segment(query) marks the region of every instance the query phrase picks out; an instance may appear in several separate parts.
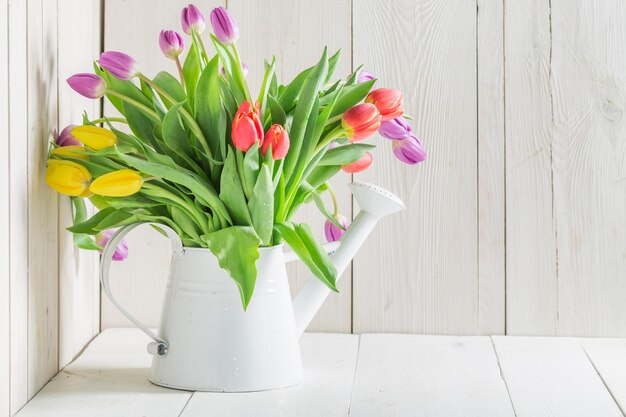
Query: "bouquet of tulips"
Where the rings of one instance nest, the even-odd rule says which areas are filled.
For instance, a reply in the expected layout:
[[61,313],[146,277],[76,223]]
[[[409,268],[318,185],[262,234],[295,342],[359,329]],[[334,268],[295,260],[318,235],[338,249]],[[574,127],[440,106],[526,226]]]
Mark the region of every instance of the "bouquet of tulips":
[[[179,60],[185,48],[182,35],[170,30],[160,32],[159,44],[164,55],[176,63],[177,76],[162,71],[152,79],[140,72],[135,59],[121,52],[104,51],[94,65],[94,73],[73,75],[67,82],[77,92],[91,99],[106,97],[122,117],[83,118],[83,125],[66,127],[51,146],[46,175],[48,186],[73,199],[74,225],[69,227],[79,248],[101,250],[112,229],[141,221],[165,224],[177,232],[186,247],[208,247],[238,286],[245,309],[254,291],[259,247],[277,245],[284,240],[319,279],[335,291],[336,271],[307,224],[297,224],[289,220],[302,204],[313,200],[327,219],[325,232],[328,240],[338,240],[348,223],[336,210],[328,211],[319,195],[330,190],[327,181],[339,171],[360,172],[372,164],[371,145],[360,142],[378,130],[391,141],[395,156],[409,165],[425,160],[425,151],[403,116],[402,95],[398,90],[382,88],[370,91],[376,81],[371,74],[358,70],[346,79],[330,81],[340,53],[328,56],[325,49],[319,61],[283,86],[276,77],[274,60],[266,62],[263,81],[258,95],[252,96],[246,81],[247,67],[242,64],[236,45],[239,29],[225,8],[215,8],[209,16],[214,31],[209,38],[216,52],[210,56],[201,37],[205,29],[205,19],[199,9],[192,4],[182,10],[182,29],[191,39],[184,63]],[[89,199],[98,211],[88,219],[84,199]],[[122,247],[117,258],[123,258],[127,248]]]

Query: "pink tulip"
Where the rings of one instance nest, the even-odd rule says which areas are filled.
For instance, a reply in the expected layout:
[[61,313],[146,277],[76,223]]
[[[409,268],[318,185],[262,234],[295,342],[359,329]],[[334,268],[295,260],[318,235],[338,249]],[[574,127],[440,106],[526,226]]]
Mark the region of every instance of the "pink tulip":
[[[334,242],[338,240],[342,237],[345,232],[346,231],[342,229],[329,220],[326,220],[324,228],[325,235],[327,242]],[[340,214],[334,217],[338,222],[338,223],[342,225],[345,230],[348,226],[348,221],[344,216]]]
[[271,144],[272,159],[276,160],[280,160],[284,158],[288,151],[290,143],[289,136],[286,130],[280,124],[275,124],[270,127],[265,136],[261,149],[263,156],[265,156]]
[[181,15],[181,23],[183,31],[188,35],[190,35],[192,29],[199,34],[203,33],[205,29],[205,20],[203,15],[199,9],[193,4],[190,4],[182,10]]
[[399,89],[381,88],[371,91],[366,97],[365,102],[374,104],[382,116],[382,121],[387,121],[403,115],[403,110],[402,105],[403,99],[402,94]]
[[[128,256],[128,245],[125,239],[122,239],[116,248],[112,258],[113,261],[121,261],[125,260]],[[111,229],[99,233],[96,237],[96,243],[103,248],[104,248],[116,231]],[[102,254],[102,251],[99,252]]]
[[162,51],[165,56],[173,60],[175,60],[183,53],[184,49],[184,43],[181,35],[176,32],[172,30],[161,30],[159,37],[159,44]]
[[123,80],[130,80],[138,74],[137,63],[135,59],[124,53],[116,51],[107,51],[100,54],[99,65],[117,78]]
[[93,99],[98,99],[104,96],[106,92],[107,86],[106,82],[100,77],[96,75],[87,73],[79,73],[68,78],[67,81],[71,88],[85,97]]
[[410,125],[406,119],[402,116],[393,119],[388,121],[383,121],[379,129],[379,133],[384,137],[391,140],[401,140],[406,138],[412,134],[412,129]]
[[373,80],[375,79],[375,76],[371,73],[367,71],[363,70],[361,70],[357,78],[357,83],[360,83]]
[[392,141],[392,150],[397,159],[407,164],[412,165],[422,162],[426,159],[426,153],[424,147],[416,136],[411,135],[405,139]]
[[367,169],[371,165],[373,161],[373,157],[370,152],[366,152],[365,155],[358,160],[351,163],[347,165],[342,166],[342,171],[349,173],[356,173],[361,172]]
[[77,126],[75,125],[68,125],[56,136],[55,140],[56,144],[62,147],[69,146],[83,146],[83,144],[72,134],[72,130]]
[[342,117],[342,125],[345,131],[347,138],[351,141],[356,141],[364,139],[373,134],[380,126],[381,116],[376,108],[373,104],[363,103],[353,107],[345,112]]
[[239,31],[238,26],[228,11],[222,7],[216,7],[211,11],[210,18],[211,24],[216,37],[224,44],[235,44],[239,37]]
[[240,150],[246,151],[256,142],[258,142],[261,147],[264,139],[263,127],[260,118],[260,107],[258,101],[253,107],[249,101],[244,101],[240,106],[236,113],[232,123],[231,136],[235,147]]

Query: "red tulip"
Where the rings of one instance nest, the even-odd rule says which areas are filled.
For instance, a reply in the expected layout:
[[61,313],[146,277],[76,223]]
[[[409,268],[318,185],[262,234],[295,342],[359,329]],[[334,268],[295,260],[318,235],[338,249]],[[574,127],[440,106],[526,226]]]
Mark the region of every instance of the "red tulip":
[[351,108],[344,113],[342,119],[342,125],[345,131],[346,135],[350,141],[356,141],[364,139],[376,132],[380,126],[381,120],[381,116],[376,107],[372,104],[366,103],[362,103]]
[[272,159],[277,160],[283,159],[286,155],[288,151],[290,143],[289,137],[287,132],[280,124],[273,124],[265,135],[261,150],[264,157],[265,156],[271,144]]
[[260,106],[258,102],[253,107],[248,101],[244,101],[240,106],[234,118],[232,125],[232,130],[231,134],[234,146],[243,151],[247,151],[252,145],[258,141],[261,146],[263,143],[263,129],[260,117]]
[[402,103],[403,99],[401,91],[395,89],[382,88],[371,91],[365,99],[365,102],[374,104],[382,116],[382,121],[386,121],[391,120],[402,115],[403,113]]
[[371,164],[373,160],[372,153],[366,152],[364,156],[358,160],[347,165],[342,166],[342,170],[348,173],[356,173],[361,172],[367,169]]

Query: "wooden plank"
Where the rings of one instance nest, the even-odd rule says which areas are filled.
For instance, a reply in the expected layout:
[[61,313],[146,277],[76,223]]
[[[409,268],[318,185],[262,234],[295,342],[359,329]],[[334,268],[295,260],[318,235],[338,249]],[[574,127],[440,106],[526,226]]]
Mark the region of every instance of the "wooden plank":
[[477,4],[478,10],[477,30],[478,136],[478,268],[479,296],[478,331],[482,334],[505,334],[505,192],[504,181],[505,177],[504,156],[504,69],[503,30],[503,0],[479,0]]
[[45,170],[49,144],[57,125],[57,2],[53,0],[28,0],[28,69],[27,73],[28,81],[28,160],[27,164],[28,192],[28,398],[32,397],[52,377],[58,372],[58,305],[57,228],[57,194],[45,183]]
[[[131,2],[120,0],[106,0],[104,7],[104,50],[118,50],[132,55],[137,61],[142,72],[151,77],[164,70],[176,73],[175,63],[164,57],[158,46],[158,37],[161,29],[173,29],[183,34],[180,24],[180,12],[190,1],[184,0],[161,2],[156,9],[152,0],[135,0]],[[127,238],[129,246],[129,256],[126,261],[113,264],[111,271],[111,283],[112,291],[122,305],[148,326],[158,327],[160,313],[171,256],[171,249],[168,241],[148,226],[141,226]],[[117,311],[103,293],[102,297],[101,328],[132,326],[130,322]],[[211,8],[220,5],[224,5],[223,1],[213,0],[198,4],[205,16],[210,27],[208,19]],[[150,19],[141,19],[141,30],[138,30],[136,16],[145,16],[146,10],[151,10]],[[112,106],[105,102],[104,111],[106,115],[114,115]],[[207,30],[203,37],[207,47],[210,47]],[[191,40],[184,34],[187,47]]]
[[361,337],[351,408],[351,415],[363,417],[406,416],[412,415],[481,417],[488,416],[506,417],[514,415],[504,382],[501,378],[496,356],[490,339],[485,337],[422,336],[406,335],[380,335],[368,334]]
[[605,385],[620,408],[623,415],[626,408],[626,378],[623,377],[626,375],[626,340],[622,339],[583,339],[581,342],[582,347]]
[[201,417],[209,415],[235,415],[241,417],[252,416],[256,417],[271,416],[346,416],[349,409],[353,381],[357,360],[359,336],[354,335],[320,334],[309,333],[302,336],[301,344],[305,376],[300,384],[289,388],[262,392],[244,393],[195,393],[182,413],[180,417]]
[[478,332],[477,171],[476,3],[464,1],[397,1],[355,0],[353,11],[353,52],[355,65],[362,63],[380,79],[377,86],[396,87],[404,91],[406,112],[413,116],[414,131],[423,138],[430,159],[419,166],[407,166],[393,158],[390,144],[379,136],[371,140],[381,145],[375,152],[373,166],[363,173],[355,175],[355,179],[379,184],[397,194],[406,203],[407,211],[382,220],[354,260],[354,331],[448,333],[465,334]]
[[622,414],[582,349],[578,340],[561,338],[493,337],[495,347],[504,379],[506,382],[517,417],[570,417],[585,416],[622,417]]
[[[9,182],[9,104],[8,99],[9,95],[8,62],[8,30],[1,30],[0,35],[0,136],[8,139],[0,141],[0,417],[10,417],[10,285],[10,251],[10,231],[9,201],[10,195]],[[8,28],[8,0],[0,0],[0,20],[2,27]]]
[[[349,0],[327,0],[312,2],[284,0],[260,1],[234,0],[228,2],[229,9],[240,25],[240,38],[238,45],[243,60],[251,68],[248,77],[254,97],[259,90],[264,72],[263,62],[275,55],[277,60],[276,74],[280,82],[287,83],[301,71],[318,60],[325,45],[332,55],[338,48],[343,51],[333,79],[345,78],[351,72],[351,5]],[[338,283],[339,293],[330,295],[309,327],[308,331],[351,332],[351,271],[349,267]],[[342,172],[330,182],[338,198],[339,212],[350,218],[351,214],[351,196],[346,184],[351,182],[351,176]],[[294,218],[295,221],[308,223],[315,232],[319,240],[324,241],[323,226],[325,219],[313,203],[301,208]],[[307,282],[311,274],[303,263],[290,264],[288,270],[293,295]],[[325,194],[326,206],[332,207],[330,198]]]
[[506,218],[507,334],[548,335],[556,334],[557,324],[557,282],[555,228],[552,205],[552,140],[553,130],[550,85],[550,10],[548,1],[515,1],[505,3],[506,99]]
[[28,129],[27,81],[28,77],[27,56],[27,26],[26,1],[9,2],[8,17],[9,66],[9,145],[10,211],[9,250],[11,262],[10,267],[10,359],[11,363],[10,376],[10,414],[15,413],[28,400],[28,236],[28,177],[27,173],[28,159],[27,147]]
[[190,396],[190,392],[166,389],[151,384],[148,380],[148,369],[150,365],[151,357],[146,351],[146,346],[149,340],[143,333],[134,329],[110,329],[105,331],[94,340],[77,360],[67,367],[58,375],[31,401],[16,415],[20,417],[83,417],[87,415],[97,417],[123,416],[128,417],[171,417],[179,415]]
[[[67,365],[92,337],[99,332],[100,296],[97,268],[99,256],[94,252],[80,250],[73,245],[72,235],[64,229],[72,224],[71,204],[69,198],[60,195],[58,201],[59,237],[59,367]],[[80,124],[83,109],[94,119],[100,114],[100,104],[98,100],[86,99],[73,91],[66,83],[66,79],[75,73],[91,71],[92,59],[96,58],[100,49],[100,0],[68,0],[59,2],[58,22],[59,28],[72,28],[72,30],[58,30],[58,60],[59,104],[58,108],[59,130],[70,124]]]
[[622,23],[626,17],[626,9],[620,1],[578,1],[552,1],[552,77],[555,128],[553,149],[554,211],[556,216],[558,253],[558,334],[594,336],[626,336],[626,284],[624,280],[626,268],[626,143],[624,139],[624,116],[626,71],[626,35]]

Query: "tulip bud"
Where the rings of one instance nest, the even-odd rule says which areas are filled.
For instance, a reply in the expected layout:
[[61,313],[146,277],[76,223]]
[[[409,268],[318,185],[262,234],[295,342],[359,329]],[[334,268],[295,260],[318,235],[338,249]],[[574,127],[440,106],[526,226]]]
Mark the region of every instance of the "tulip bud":
[[189,4],[188,6],[182,9],[181,16],[181,23],[183,31],[188,35],[190,35],[192,29],[199,34],[203,33],[205,29],[205,20],[203,15],[199,9],[193,4]]
[[233,120],[232,125],[231,134],[234,146],[243,151],[247,151],[252,145],[258,141],[262,146],[263,142],[263,129],[260,117],[260,112],[259,103],[257,102],[254,107],[248,101],[244,101],[240,106]]
[[[112,257],[112,261],[124,261],[128,256],[128,245],[125,239],[122,239],[119,244],[118,244]],[[105,247],[115,232],[114,230],[110,229],[99,233],[96,236],[96,243],[103,248]],[[103,250],[99,253],[102,254]]]
[[363,103],[353,107],[345,112],[342,117],[342,125],[345,131],[347,138],[351,141],[356,141],[364,139],[373,134],[380,126],[381,116],[376,108],[373,104]]
[[411,165],[419,163],[426,159],[426,152],[418,138],[413,135],[411,135],[405,139],[392,142],[392,150],[397,159],[407,164]]
[[92,178],[88,170],[83,166],[75,162],[64,160],[52,159],[54,160],[48,160],[46,174],[46,183],[53,189],[60,193],[71,196],[79,196],[86,191]]
[[280,160],[284,158],[288,151],[290,143],[289,136],[286,130],[280,124],[275,124],[270,127],[265,136],[261,150],[263,156],[265,156],[271,144],[272,159],[276,160]]
[[382,121],[387,121],[403,115],[402,100],[402,94],[398,89],[381,88],[371,91],[366,97],[365,102],[374,104],[382,116]]
[[123,169],[111,172],[110,172],[99,177],[94,180],[89,187],[89,190],[95,194],[103,196],[116,197],[123,197],[135,194],[139,191],[143,183],[143,180],[138,172],[128,169]]
[[[342,229],[329,220],[326,220],[324,228],[325,235],[327,242],[333,242],[338,241],[342,237],[345,232],[346,231]],[[345,230],[348,226],[348,221],[344,216],[339,214],[339,215],[334,216],[338,223],[342,225]]]
[[137,68],[137,63],[135,59],[124,53],[116,51],[107,51],[100,54],[99,65],[117,78],[123,80],[129,80],[136,76],[139,72]]
[[82,145],[80,146],[71,145],[63,147],[58,147],[51,150],[51,155],[64,157],[81,159],[85,160],[89,160],[89,157],[85,153],[85,149]]
[[100,77],[96,75],[87,73],[79,73],[68,78],[67,81],[71,88],[85,97],[93,99],[98,99],[104,96],[106,92],[107,86],[106,82]]
[[383,121],[379,129],[379,133],[384,137],[388,139],[395,140],[401,140],[406,138],[412,134],[412,129],[409,123],[404,117],[401,116],[394,119],[387,121]]
[[363,70],[361,70],[358,75],[357,79],[357,83],[362,83],[368,81],[374,80],[375,78],[375,76],[371,73],[367,71]]
[[76,126],[71,132],[78,140],[90,148],[95,150],[99,150],[111,147],[117,144],[117,138],[115,134],[107,129],[91,125]]
[[373,160],[373,156],[370,152],[366,152],[364,156],[357,160],[347,165],[342,166],[342,171],[349,173],[356,173],[361,172],[367,169],[371,164]]
[[77,138],[73,136],[71,132],[77,125],[68,125],[56,136],[55,141],[56,144],[62,147],[67,146],[82,146],[82,144]]
[[170,30],[161,30],[159,37],[159,44],[162,51],[165,56],[170,59],[175,60],[183,53],[184,49],[184,43],[181,35],[174,31]]
[[222,7],[217,7],[212,10],[210,16],[211,25],[216,36],[223,44],[233,44],[238,40],[239,34],[238,26],[227,10]]

